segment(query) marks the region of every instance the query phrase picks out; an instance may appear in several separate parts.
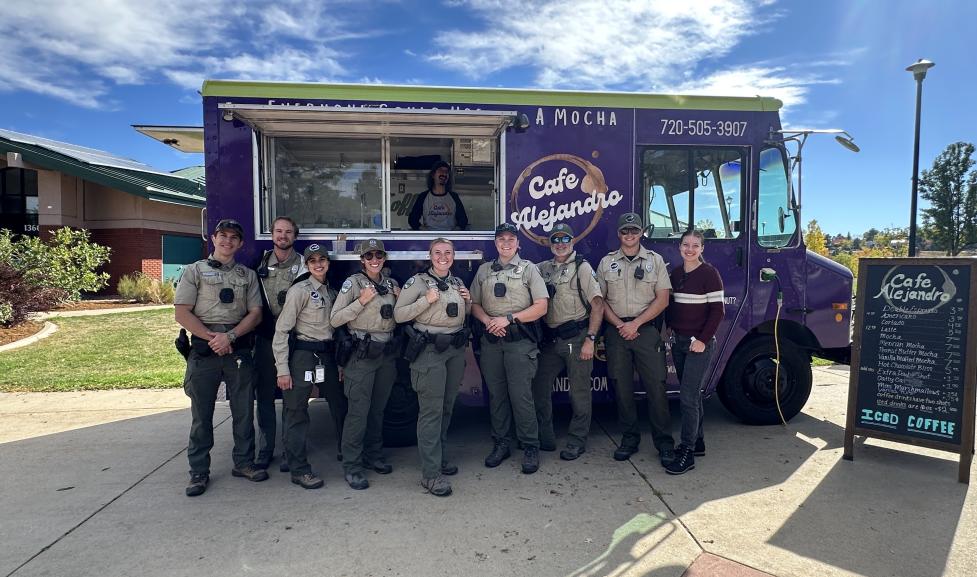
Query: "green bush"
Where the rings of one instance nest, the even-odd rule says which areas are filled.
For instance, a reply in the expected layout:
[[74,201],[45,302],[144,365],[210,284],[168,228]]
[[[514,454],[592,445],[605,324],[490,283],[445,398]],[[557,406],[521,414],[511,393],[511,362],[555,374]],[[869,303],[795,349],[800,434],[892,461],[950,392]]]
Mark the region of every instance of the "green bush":
[[174,301],[175,290],[171,282],[162,282],[141,272],[136,272],[131,275],[123,275],[117,284],[117,292],[122,298],[136,301],[142,303],[170,304]]
[[0,262],[5,262],[24,274],[25,281],[36,287],[64,290],[66,300],[79,300],[82,292],[94,292],[106,287],[110,274],[97,271],[110,260],[111,249],[90,241],[90,232],[83,230],[76,230],[66,227],[53,231],[49,241],[43,241],[37,237],[21,236],[15,240],[8,229],[0,231]]

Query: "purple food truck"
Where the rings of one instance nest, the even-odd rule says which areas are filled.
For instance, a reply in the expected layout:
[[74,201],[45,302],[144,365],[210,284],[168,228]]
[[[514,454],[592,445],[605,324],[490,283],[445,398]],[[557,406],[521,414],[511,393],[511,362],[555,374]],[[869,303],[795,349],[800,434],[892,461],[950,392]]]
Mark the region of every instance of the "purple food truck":
[[[430,239],[444,235],[456,244],[455,273],[470,282],[483,258],[494,258],[493,229],[503,221],[519,226],[522,257],[538,262],[549,258],[548,233],[557,223],[568,223],[578,234],[577,250],[593,264],[618,246],[615,225],[619,215],[632,211],[642,214],[648,226],[643,244],[661,254],[670,267],[679,264],[679,235],[691,225],[705,232],[707,258],[720,272],[725,283],[726,317],[717,334],[719,349],[703,393],[717,392],[724,405],[747,424],[779,423],[778,404],[787,420],[800,412],[811,391],[811,355],[846,362],[849,356],[852,276],[849,270],[804,248],[798,202],[792,187],[791,165],[775,99],[555,91],[398,86],[206,81],[202,89],[208,196],[205,223],[208,231],[220,218],[236,218],[246,228],[245,263],[271,246],[270,226],[277,215],[290,215],[302,227],[298,249],[313,241],[331,245],[330,283],[337,285],[360,264],[352,249],[358,239],[377,237],[385,241],[391,273],[402,281],[424,267]],[[469,223],[466,229],[440,233],[412,230],[408,219],[414,202],[427,187],[427,171],[439,160],[450,164],[452,187],[464,204]],[[475,359],[470,359],[459,399],[466,404],[485,404],[485,393]],[[604,363],[598,361],[592,378],[595,401],[611,400]],[[408,420],[410,411],[395,392],[388,413]],[[567,385],[564,377],[554,382],[554,395],[564,398]],[[773,393],[779,347],[779,388]]]

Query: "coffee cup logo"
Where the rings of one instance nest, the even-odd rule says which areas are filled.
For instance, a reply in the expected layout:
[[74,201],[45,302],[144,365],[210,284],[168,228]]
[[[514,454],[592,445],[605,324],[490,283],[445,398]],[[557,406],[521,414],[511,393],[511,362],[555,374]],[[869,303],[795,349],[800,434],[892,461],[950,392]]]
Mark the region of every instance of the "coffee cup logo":
[[[548,245],[549,234],[558,223],[567,223],[580,232],[576,237],[578,241],[587,236],[596,226],[600,219],[604,209],[618,205],[624,197],[618,190],[609,190],[603,173],[594,163],[575,155],[560,153],[540,158],[527,166],[516,180],[510,194],[510,221],[520,227],[524,234],[539,245]],[[589,219],[585,227],[571,222]]]

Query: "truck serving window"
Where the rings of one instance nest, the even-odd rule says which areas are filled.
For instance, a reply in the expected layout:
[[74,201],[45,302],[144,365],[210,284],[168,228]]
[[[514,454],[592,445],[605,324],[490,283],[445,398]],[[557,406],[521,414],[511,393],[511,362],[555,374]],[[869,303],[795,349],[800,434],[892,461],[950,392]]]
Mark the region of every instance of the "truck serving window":
[[782,248],[791,244],[797,230],[796,211],[792,210],[791,193],[788,183],[786,157],[783,149],[772,147],[761,150],[760,157],[759,190],[757,212],[757,234],[758,242],[761,246],[771,248]]
[[274,137],[269,139],[270,160],[267,164],[270,193],[270,206],[263,219],[267,229],[276,215],[291,215],[302,229],[348,229],[373,230],[383,228],[382,147],[380,139],[353,139]]
[[[258,234],[268,234],[275,216],[287,214],[295,218],[303,231],[328,237],[333,234],[394,232],[409,239],[417,226],[426,231],[491,233],[500,219],[501,201],[498,186],[504,171],[503,136],[516,114],[511,111],[371,106],[298,105],[219,103],[223,122],[242,122],[252,129],[256,160],[256,194]],[[411,210],[429,187],[428,176],[436,163],[446,163],[450,169],[449,194],[441,198],[429,197],[423,217],[411,222]]]
[[641,156],[641,189],[644,193],[647,220],[655,227],[649,232],[653,238],[677,237],[691,225],[702,231],[707,238],[726,239],[738,238],[740,232],[742,196],[744,177],[742,167],[744,151],[738,148],[706,148],[650,147],[643,150]]

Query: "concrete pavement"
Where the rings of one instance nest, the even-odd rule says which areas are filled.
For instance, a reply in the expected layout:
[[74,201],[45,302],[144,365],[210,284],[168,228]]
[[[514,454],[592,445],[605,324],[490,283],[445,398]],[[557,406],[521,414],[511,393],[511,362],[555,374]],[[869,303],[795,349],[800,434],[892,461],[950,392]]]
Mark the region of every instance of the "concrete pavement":
[[[326,575],[492,575],[571,576],[626,575],[672,576],[757,575],[971,576],[977,573],[977,497],[956,479],[956,462],[951,454],[873,440],[857,440],[853,463],[841,460],[848,376],[845,369],[815,369],[815,389],[807,408],[786,427],[746,427],[735,422],[715,399],[706,402],[706,457],[696,459],[696,469],[676,478],[663,473],[646,437],[641,452],[622,464],[610,459],[617,433],[613,411],[598,411],[586,455],[574,463],[561,462],[554,453],[543,453],[542,469],[535,475],[520,475],[517,455],[495,470],[480,463],[491,447],[485,410],[459,409],[450,435],[449,451],[462,470],[452,481],[456,494],[444,500],[427,495],[419,485],[416,449],[388,449],[393,475],[370,475],[371,489],[355,493],[343,483],[325,402],[312,403],[312,465],[327,480],[325,489],[304,492],[273,466],[271,480],[257,485],[231,476],[229,410],[218,404],[211,487],[195,500],[183,496],[187,468],[185,450],[189,421],[188,401],[181,390],[0,395],[0,457],[3,463],[0,521],[0,575],[217,575],[307,573]],[[559,414],[558,422],[565,430],[567,415]],[[676,432],[679,411],[672,406]]]

